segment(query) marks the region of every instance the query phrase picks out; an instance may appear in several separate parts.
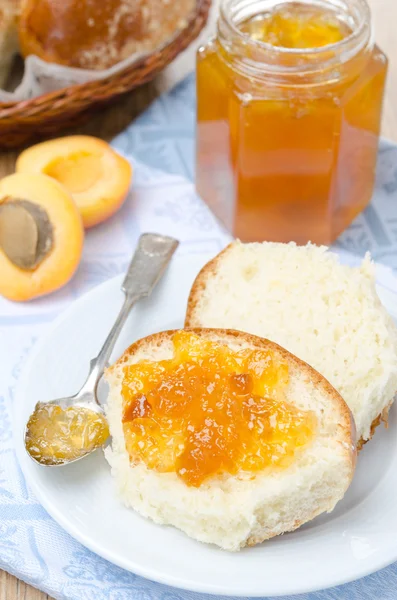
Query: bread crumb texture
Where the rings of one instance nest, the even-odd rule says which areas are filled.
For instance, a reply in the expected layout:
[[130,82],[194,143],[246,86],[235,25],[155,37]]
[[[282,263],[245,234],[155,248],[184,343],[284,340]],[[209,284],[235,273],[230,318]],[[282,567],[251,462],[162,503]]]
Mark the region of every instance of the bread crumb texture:
[[[253,477],[248,473],[241,473],[235,476],[223,475],[212,477],[197,488],[188,486],[174,473],[158,473],[141,464],[131,465],[126,449],[122,425],[122,397],[121,390],[124,366],[144,360],[158,361],[170,358],[173,352],[172,332],[154,335],[133,345],[117,363],[107,371],[106,378],[110,386],[107,410],[113,445],[105,450],[105,455],[111,467],[118,494],[126,506],[130,507],[159,524],[173,525],[199,541],[215,544],[230,551],[235,551],[247,545],[253,545],[279,534],[293,530],[321,513],[332,510],[345,493],[352,479],[355,463],[355,450],[352,436],[354,427],[349,410],[339,394],[321,377],[307,365],[286,353],[290,372],[290,380],[285,399],[299,409],[313,411],[317,420],[317,429],[313,441],[298,454],[293,464],[284,469],[268,469]],[[214,331],[201,333],[208,339],[226,344],[233,350],[260,347],[269,342],[241,333]],[[285,352],[272,344],[272,350]]]
[[364,442],[371,437],[371,426],[381,415],[385,416],[397,390],[397,330],[393,321],[381,304],[375,288],[375,268],[368,254],[359,268],[341,265],[337,256],[323,247],[309,245],[300,248],[294,244],[260,243],[243,244],[235,241],[201,271],[192,289],[187,314],[186,325],[193,327],[225,327],[242,330],[273,340],[309,364],[326,377],[346,401],[354,416],[358,435]]

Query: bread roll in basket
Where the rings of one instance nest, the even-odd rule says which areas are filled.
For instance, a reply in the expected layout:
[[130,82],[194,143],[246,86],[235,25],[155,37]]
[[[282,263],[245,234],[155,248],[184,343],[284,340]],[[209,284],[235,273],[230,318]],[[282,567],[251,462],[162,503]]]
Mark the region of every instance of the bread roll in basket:
[[18,8],[17,0],[2,0],[0,4],[0,88],[4,86],[6,82],[14,55],[18,52],[17,16]]
[[[26,57],[33,54],[42,60],[70,67],[98,70],[106,69],[137,53],[137,60],[109,76],[54,91],[44,95],[21,101],[0,102],[0,146],[11,148],[25,143],[41,135],[52,134],[67,126],[75,125],[76,121],[119,96],[151,80],[160,72],[199,35],[207,21],[211,0],[183,0],[183,5],[188,12],[183,15],[181,3],[168,0],[23,0],[19,6],[19,43],[21,53]],[[15,31],[10,35],[9,20],[0,17],[0,51],[8,39],[15,40]],[[15,5],[19,0],[4,0]],[[3,59],[0,63],[0,74],[2,65],[6,69]]]

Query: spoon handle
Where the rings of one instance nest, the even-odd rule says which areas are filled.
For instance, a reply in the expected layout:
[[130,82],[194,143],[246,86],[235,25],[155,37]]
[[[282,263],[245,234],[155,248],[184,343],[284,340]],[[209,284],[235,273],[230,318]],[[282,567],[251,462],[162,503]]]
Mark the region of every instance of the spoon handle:
[[137,299],[143,297],[150,295],[150,294],[162,276],[166,268],[179,244],[179,242],[173,238],[156,234],[145,233],[140,237],[137,249],[128,268],[124,281],[121,288],[127,296],[131,296]]
[[110,357],[111,353],[129,314],[136,302],[142,298],[149,296],[162,276],[174,253],[178,246],[179,242],[171,237],[154,234],[143,234],[139,240],[138,245],[130,264],[121,288],[125,296],[124,302],[120,312],[97,357],[90,361],[90,372],[86,382],[79,394],[91,393],[95,394],[97,386]]

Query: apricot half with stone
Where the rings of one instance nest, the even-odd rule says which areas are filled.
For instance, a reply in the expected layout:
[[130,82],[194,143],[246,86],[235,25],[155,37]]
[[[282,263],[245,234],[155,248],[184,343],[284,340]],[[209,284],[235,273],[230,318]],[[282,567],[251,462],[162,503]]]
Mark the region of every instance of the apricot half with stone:
[[132,168],[129,162],[118,154],[105,141],[89,136],[70,136],[40,143],[22,152],[17,161],[16,168],[17,172],[46,174],[61,183],[71,194],[82,215],[84,226],[88,228],[98,224],[107,219],[120,208],[126,197],[131,183],[132,173]]
[[9,176],[0,181],[0,295],[15,301],[25,301],[55,291],[68,282],[76,270],[81,258],[84,236],[84,231],[80,214],[70,194],[57,182],[45,175],[17,173]]

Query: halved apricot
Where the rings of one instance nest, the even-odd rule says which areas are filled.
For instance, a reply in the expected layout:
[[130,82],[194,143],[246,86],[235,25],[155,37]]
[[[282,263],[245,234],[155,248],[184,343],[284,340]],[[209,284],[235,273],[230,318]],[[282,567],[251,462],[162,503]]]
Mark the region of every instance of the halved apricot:
[[64,186],[70,192],[82,215],[84,226],[88,228],[100,223],[108,218],[120,208],[126,197],[130,186],[132,174],[132,168],[129,162],[117,153],[105,141],[89,136],[71,136],[43,142],[22,152],[17,161],[16,168],[17,172],[43,173],[55,179]]
[[59,183],[47,176],[39,174],[18,173],[9,176],[0,181],[0,295],[15,301],[25,301],[55,291],[68,282],[73,275],[80,261],[83,247],[84,233],[81,216],[70,194]]

